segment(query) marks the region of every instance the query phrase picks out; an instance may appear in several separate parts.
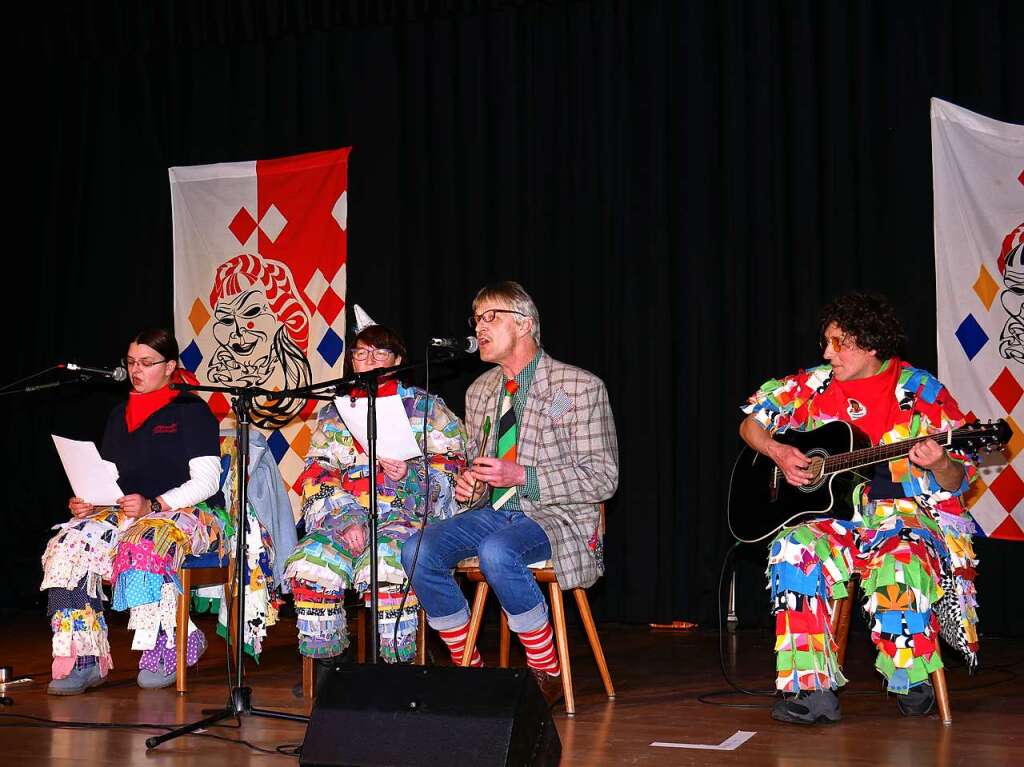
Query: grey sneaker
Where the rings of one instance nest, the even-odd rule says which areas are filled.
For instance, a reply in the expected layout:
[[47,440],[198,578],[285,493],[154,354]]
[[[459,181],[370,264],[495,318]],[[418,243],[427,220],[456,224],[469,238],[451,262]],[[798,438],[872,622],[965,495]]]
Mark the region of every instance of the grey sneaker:
[[176,680],[176,669],[172,668],[169,672],[165,673],[149,671],[141,668],[137,677],[137,682],[140,687],[146,689],[157,689],[167,687],[175,684]]
[[105,678],[100,672],[99,665],[93,665],[86,668],[74,668],[67,678],[53,679],[47,687],[47,694],[67,696],[81,694],[87,689],[102,684]]
[[794,696],[784,697],[773,706],[771,715],[773,719],[783,722],[805,724],[814,724],[820,722],[838,722],[841,718],[838,699],[835,693],[830,690],[805,690]]

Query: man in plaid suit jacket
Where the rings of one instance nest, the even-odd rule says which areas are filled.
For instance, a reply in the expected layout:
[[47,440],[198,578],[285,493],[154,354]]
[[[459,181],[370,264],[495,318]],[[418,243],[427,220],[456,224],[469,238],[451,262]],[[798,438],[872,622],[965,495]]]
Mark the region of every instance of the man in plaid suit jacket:
[[[550,559],[563,589],[590,586],[603,571],[599,505],[614,493],[618,479],[618,450],[613,417],[604,383],[588,371],[554,360],[540,348],[540,320],[532,299],[518,283],[506,282],[483,287],[474,301],[472,323],[479,341],[481,360],[497,364],[471,384],[466,396],[466,418],[471,466],[457,481],[456,499],[471,506],[468,511],[426,528],[403,546],[402,561],[431,624],[451,648],[454,663],[461,663],[469,619],[468,603],[452,577],[452,569],[460,560],[478,555],[481,568],[526,649],[527,661],[550,703],[561,693],[560,670],[553,644],[547,605],[528,565]],[[474,651],[472,665],[480,665],[479,654]]]

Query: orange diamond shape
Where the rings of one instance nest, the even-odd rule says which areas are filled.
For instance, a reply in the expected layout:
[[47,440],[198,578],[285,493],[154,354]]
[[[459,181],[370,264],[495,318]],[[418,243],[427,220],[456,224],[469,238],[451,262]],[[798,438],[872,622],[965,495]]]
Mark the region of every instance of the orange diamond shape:
[[1005,446],[1003,452],[1007,457],[1007,461],[1011,462],[1024,447],[1024,431],[1011,416],[1007,415],[1006,420],[1012,431],[1012,436]]
[[210,314],[201,300],[197,297],[192,306],[188,318],[195,335],[199,336],[202,330],[210,319]]
[[976,476],[975,480],[971,484],[968,490],[963,496],[966,507],[969,511],[976,504],[987,491],[988,487],[983,479],[980,470]]
[[993,301],[999,291],[999,284],[994,280],[983,263],[979,270],[979,274],[973,286],[975,292],[985,306],[986,310],[990,310]]
[[290,443],[290,449],[300,456],[305,457],[308,451],[311,442],[312,432],[307,425],[303,424],[299,430],[292,439]]

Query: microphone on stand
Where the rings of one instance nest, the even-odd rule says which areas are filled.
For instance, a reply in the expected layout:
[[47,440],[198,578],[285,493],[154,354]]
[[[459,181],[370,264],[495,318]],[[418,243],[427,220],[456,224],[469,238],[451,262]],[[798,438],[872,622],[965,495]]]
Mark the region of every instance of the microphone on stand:
[[78,371],[110,378],[115,381],[121,382],[127,380],[127,370],[122,366],[118,366],[112,369],[104,369],[81,365],[69,362],[57,364],[57,367],[71,371]]
[[452,337],[430,338],[430,345],[434,347],[444,348],[465,353],[474,353],[479,349],[479,344],[475,336],[469,336],[467,337]]

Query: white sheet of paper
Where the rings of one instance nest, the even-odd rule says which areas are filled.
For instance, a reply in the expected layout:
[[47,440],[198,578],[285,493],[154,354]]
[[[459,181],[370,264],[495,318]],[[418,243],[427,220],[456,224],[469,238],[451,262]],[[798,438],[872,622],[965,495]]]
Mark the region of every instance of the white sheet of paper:
[[[398,460],[406,460],[423,455],[413,433],[400,396],[396,394],[376,399],[377,430],[377,456]],[[349,396],[335,397],[335,404],[346,426],[362,447],[367,450],[367,398],[357,398],[354,402]]]
[[102,459],[94,443],[90,441],[77,441],[55,435],[51,435],[75,495],[94,505],[112,505],[124,494],[111,474],[109,463]]

